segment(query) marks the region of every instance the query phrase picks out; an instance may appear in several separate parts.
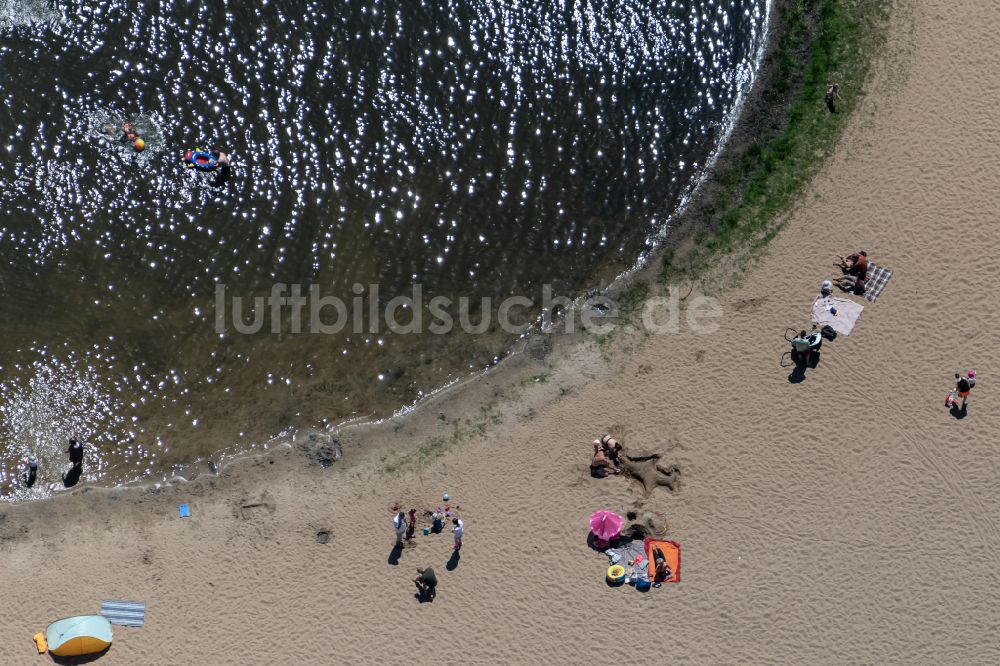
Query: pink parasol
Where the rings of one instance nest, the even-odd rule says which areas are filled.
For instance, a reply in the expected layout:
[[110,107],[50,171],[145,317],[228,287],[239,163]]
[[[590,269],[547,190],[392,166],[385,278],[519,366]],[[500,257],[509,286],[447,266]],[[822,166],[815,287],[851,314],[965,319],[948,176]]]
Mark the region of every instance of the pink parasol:
[[619,515],[608,511],[597,511],[592,514],[589,524],[593,534],[604,541],[610,541],[620,535],[621,529],[624,523],[624,519]]

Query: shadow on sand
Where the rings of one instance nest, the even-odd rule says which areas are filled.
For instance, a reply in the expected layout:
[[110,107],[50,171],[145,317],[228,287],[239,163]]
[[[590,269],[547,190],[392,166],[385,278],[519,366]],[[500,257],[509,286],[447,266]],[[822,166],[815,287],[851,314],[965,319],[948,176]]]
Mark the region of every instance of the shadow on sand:
[[110,646],[100,652],[84,656],[70,657],[61,657],[50,654],[54,663],[66,666],[73,666],[91,663],[104,656],[110,650]]
[[395,545],[390,552],[387,561],[389,565],[394,566],[398,566],[400,558],[403,551],[403,546],[399,545]]
[[788,378],[789,383],[795,384],[800,383],[805,380],[807,369],[814,369],[818,366],[821,355],[821,351],[815,350],[810,355],[808,361],[804,361],[798,354],[790,354],[792,359],[795,363],[795,367],[789,375]]

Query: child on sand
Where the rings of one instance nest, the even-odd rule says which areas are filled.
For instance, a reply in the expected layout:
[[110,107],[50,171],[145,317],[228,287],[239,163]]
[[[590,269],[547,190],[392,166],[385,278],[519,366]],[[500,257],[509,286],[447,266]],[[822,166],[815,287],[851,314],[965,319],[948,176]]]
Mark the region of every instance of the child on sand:
[[416,526],[416,510],[412,508],[409,512],[407,528],[406,533],[406,538],[408,541],[412,540],[415,532]]
[[462,546],[462,541],[464,533],[464,521],[456,517],[453,520],[453,530],[455,543],[453,549],[458,551]]

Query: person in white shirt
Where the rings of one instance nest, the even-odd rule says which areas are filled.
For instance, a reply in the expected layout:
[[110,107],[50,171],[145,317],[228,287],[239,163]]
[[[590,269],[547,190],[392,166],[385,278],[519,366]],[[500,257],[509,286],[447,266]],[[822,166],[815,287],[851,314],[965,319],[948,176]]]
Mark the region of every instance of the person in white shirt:
[[404,512],[400,511],[393,520],[396,536],[396,545],[401,547],[403,538],[406,533],[407,527],[407,523]]
[[453,519],[453,530],[455,543],[454,546],[454,550],[460,549],[462,545],[462,541],[464,533],[464,522],[455,516]]

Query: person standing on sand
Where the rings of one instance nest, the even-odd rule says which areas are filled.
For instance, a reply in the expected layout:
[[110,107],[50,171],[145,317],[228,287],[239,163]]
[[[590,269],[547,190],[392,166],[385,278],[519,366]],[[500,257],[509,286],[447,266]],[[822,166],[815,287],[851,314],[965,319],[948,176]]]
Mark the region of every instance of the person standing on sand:
[[453,531],[455,543],[453,549],[458,551],[462,546],[462,542],[464,534],[464,521],[455,516],[453,519]]
[[397,515],[394,517],[393,522],[396,535],[396,545],[400,547],[407,530],[407,524],[405,514],[403,511],[399,511]]
[[956,372],[955,377],[957,381],[956,386],[957,395],[963,399],[963,400],[961,409],[965,410],[966,406],[967,400],[971,392],[971,385],[968,379],[962,376]]
[[839,86],[835,83],[830,83],[825,94],[824,100],[828,109],[831,114],[837,113],[835,106],[835,99],[839,97]]
[[412,508],[409,512],[407,527],[406,532],[406,538],[408,541],[412,540],[415,532],[416,526],[416,510]]
[[82,444],[81,444],[75,439],[69,439],[69,447],[67,450],[70,460],[74,469],[82,467],[84,453]]

